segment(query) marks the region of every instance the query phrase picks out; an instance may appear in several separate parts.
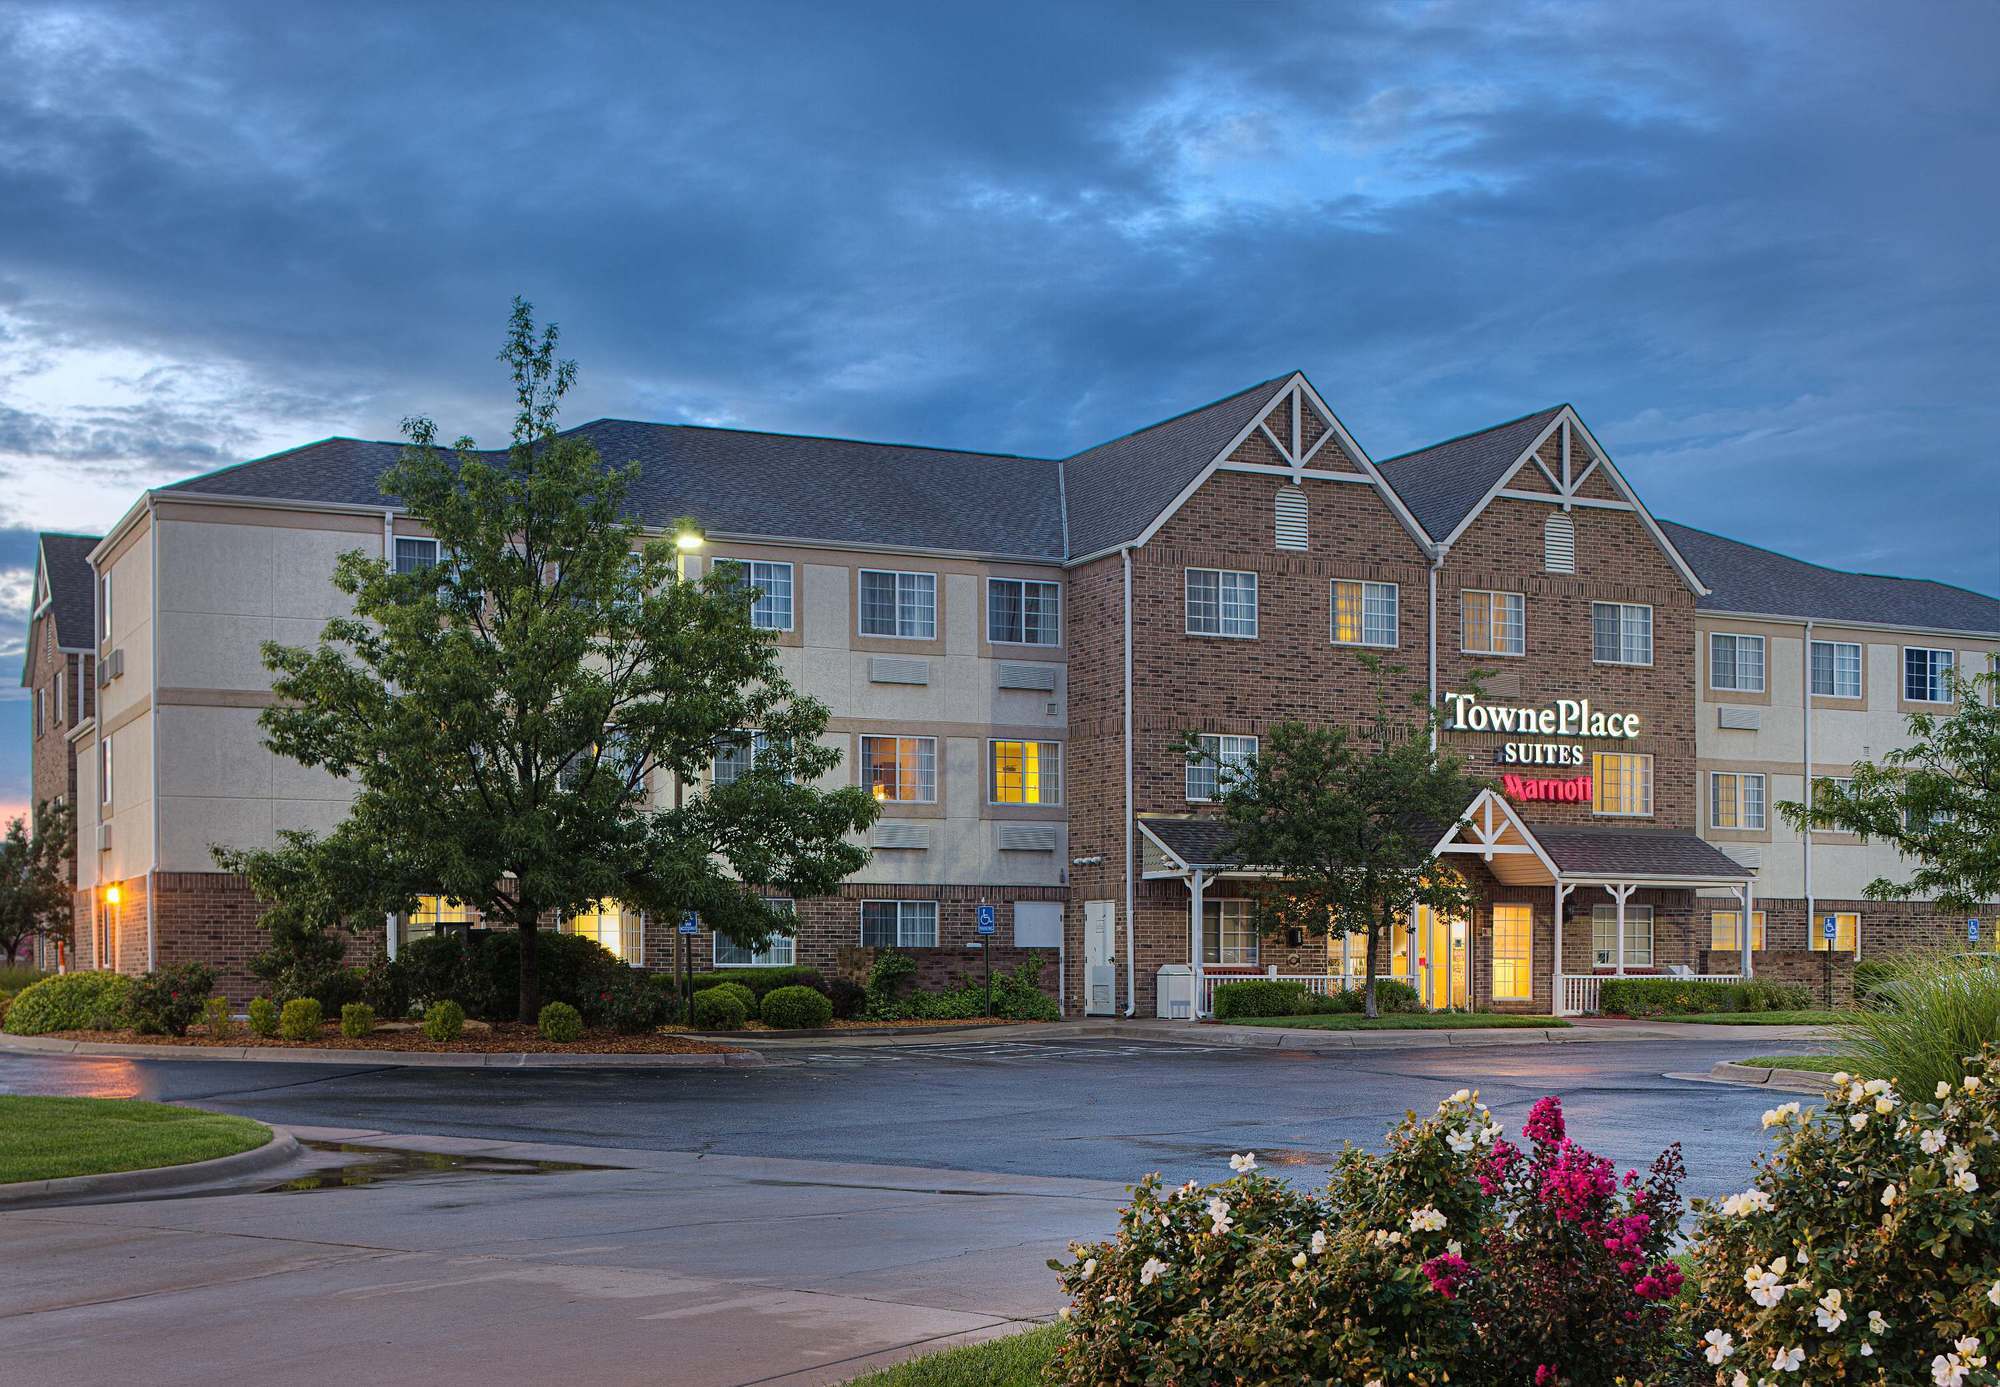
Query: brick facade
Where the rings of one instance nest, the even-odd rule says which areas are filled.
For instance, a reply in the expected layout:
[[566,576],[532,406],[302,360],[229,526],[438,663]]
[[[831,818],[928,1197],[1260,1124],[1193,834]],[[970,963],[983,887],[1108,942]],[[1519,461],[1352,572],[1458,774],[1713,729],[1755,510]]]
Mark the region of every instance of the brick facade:
[[[56,622],[46,613],[32,621],[23,674],[30,701],[30,814],[38,814],[42,805],[60,802],[76,807],[77,771],[75,747],[68,736],[82,720],[95,715],[94,656],[61,649],[57,643]],[[36,939],[27,960],[47,969],[57,967],[58,951],[51,941]],[[73,835],[67,880],[76,881],[75,840]]]

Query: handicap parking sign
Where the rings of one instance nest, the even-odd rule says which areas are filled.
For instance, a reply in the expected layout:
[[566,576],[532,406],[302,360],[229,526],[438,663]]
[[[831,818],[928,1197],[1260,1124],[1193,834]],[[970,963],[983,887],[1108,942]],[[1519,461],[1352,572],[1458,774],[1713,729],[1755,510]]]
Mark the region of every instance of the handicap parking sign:
[[1823,921],[1823,938],[1830,943],[1837,939],[1837,915],[1826,915]]
[[1979,918],[1973,917],[1967,919],[1967,934],[1968,942],[1979,943],[1981,935],[1981,922]]
[[699,933],[699,920],[696,912],[690,911],[685,914],[678,927],[678,933],[686,935],[693,935]]
[[989,936],[995,933],[995,924],[996,916],[994,906],[982,903],[977,907],[977,932],[983,936]]

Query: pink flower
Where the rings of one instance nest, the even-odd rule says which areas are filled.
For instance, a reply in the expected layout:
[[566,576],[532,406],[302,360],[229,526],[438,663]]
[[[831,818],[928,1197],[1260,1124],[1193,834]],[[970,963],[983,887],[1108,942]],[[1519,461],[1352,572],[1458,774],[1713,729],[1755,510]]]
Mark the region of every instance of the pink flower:
[[1423,1264],[1421,1270],[1435,1290],[1445,1299],[1453,1299],[1461,1282],[1468,1278],[1472,1270],[1469,1263],[1462,1257],[1450,1252],[1433,1258]]
[[1538,1145],[1545,1144],[1553,1145],[1563,1141],[1566,1134],[1560,1100],[1551,1094],[1543,1098],[1534,1105],[1522,1130],[1527,1138]]

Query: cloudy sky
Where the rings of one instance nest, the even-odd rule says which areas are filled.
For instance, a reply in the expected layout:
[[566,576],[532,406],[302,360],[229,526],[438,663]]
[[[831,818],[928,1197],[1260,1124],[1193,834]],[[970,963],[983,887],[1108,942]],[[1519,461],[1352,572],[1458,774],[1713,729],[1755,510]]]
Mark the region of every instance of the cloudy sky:
[[0,734],[0,808],[26,799],[26,719],[16,680],[36,529],[102,531],[146,486],[333,433],[387,438],[414,411],[489,441],[504,435],[506,397],[493,353],[513,293],[559,322],[584,375],[570,421],[615,414],[1059,455],[1297,366],[1378,458],[1568,399],[1659,513],[1818,561],[2000,590],[1995,224],[2000,222],[2000,9],[1989,3],[1436,4],[640,5],[42,6],[0,8]]

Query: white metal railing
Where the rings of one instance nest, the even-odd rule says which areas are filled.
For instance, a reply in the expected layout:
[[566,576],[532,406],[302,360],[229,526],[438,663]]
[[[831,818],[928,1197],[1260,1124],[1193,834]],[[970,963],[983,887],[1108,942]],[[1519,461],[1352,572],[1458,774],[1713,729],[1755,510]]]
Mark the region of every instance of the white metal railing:
[[[1361,987],[1363,978],[1355,975],[1329,974],[1280,974],[1275,971],[1210,973],[1204,969],[1196,972],[1197,1016],[1212,1016],[1214,988],[1223,984],[1247,981],[1278,981],[1299,983],[1315,995],[1324,996]],[[1414,978],[1409,975],[1381,974],[1377,981],[1398,981],[1414,986]]]
[[[1600,1009],[1601,992],[1604,981],[1617,979],[1620,975],[1605,973],[1583,975],[1561,975],[1560,1002],[1557,1015],[1595,1015]],[[1742,980],[1741,974],[1692,974],[1647,973],[1623,975],[1627,977],[1640,977],[1683,982],[1737,982]]]

